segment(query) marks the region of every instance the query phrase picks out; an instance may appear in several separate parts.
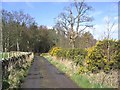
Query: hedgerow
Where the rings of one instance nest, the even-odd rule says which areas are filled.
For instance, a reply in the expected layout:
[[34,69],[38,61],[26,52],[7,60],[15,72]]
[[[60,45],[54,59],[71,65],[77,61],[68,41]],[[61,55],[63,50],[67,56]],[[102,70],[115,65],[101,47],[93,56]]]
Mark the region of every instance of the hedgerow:
[[87,55],[87,51],[83,49],[76,49],[78,48],[74,49],[64,49],[57,47],[54,48],[53,47],[51,51],[50,49],[50,55],[60,57],[71,60],[77,65],[82,65],[86,55]]
[[[65,60],[70,60],[71,64],[67,64],[65,63],[65,65],[70,65],[70,67],[68,66],[73,71],[82,75],[83,75],[87,76],[90,81],[90,82],[95,83],[99,83],[101,85],[105,84],[106,85],[113,87],[117,87],[118,85],[118,81],[117,83],[118,78],[117,74],[118,69],[120,69],[120,40],[101,40],[103,41],[98,41],[95,46],[88,48],[84,49],[76,48],[75,49],[67,48],[68,49],[56,47],[49,51],[52,56],[55,56],[59,58],[54,60],[62,60],[62,63],[66,62]],[[73,62],[72,64],[71,61]],[[73,65],[74,62],[74,67]],[[76,67],[78,68],[73,68]],[[69,61],[67,61],[68,63]]]
[[[85,49],[77,48],[73,49],[69,48],[65,49],[66,48],[55,47],[50,50],[50,55],[63,58],[70,60],[71,60],[75,63],[76,67],[78,65],[80,66],[80,70],[79,70],[80,72],[83,71],[83,72],[88,70],[83,70],[83,69],[87,69],[93,73],[97,73],[102,70],[106,73],[109,73],[111,69],[112,70],[120,68],[120,41],[114,40],[106,40],[106,39],[102,41],[98,41],[95,46],[94,46],[90,48]],[[82,67],[82,70],[81,69]]]

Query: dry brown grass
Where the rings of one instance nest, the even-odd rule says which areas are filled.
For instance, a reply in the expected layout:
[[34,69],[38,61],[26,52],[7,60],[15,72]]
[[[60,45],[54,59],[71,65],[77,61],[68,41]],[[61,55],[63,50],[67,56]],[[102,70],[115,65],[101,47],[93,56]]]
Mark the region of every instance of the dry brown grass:
[[[118,88],[118,71],[117,70],[113,70],[107,74],[102,71],[100,71],[100,72],[96,74],[90,73],[86,73],[82,74],[84,75],[88,78],[91,83],[98,83],[102,85],[105,85],[109,87]],[[67,67],[72,71],[74,72],[72,73],[74,73],[78,72],[79,66],[75,66],[75,65],[72,61],[72,60],[65,59],[61,58],[58,58],[54,56],[52,57],[53,59],[51,60],[59,60],[59,62],[63,64]]]

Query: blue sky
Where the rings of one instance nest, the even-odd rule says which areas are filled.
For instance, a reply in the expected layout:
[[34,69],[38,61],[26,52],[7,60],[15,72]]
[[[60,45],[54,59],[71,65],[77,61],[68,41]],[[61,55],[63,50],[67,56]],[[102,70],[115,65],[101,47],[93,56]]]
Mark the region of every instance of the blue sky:
[[[17,11],[22,10],[26,13],[30,14],[31,16],[35,18],[35,19],[39,26],[40,25],[45,25],[49,27],[52,27],[55,23],[54,18],[56,18],[60,12],[61,12],[65,9],[63,8],[67,6],[71,3],[69,2],[3,2],[2,4],[2,8],[3,8],[9,11]],[[103,27],[104,27],[105,23],[105,21],[104,21],[108,16],[110,17],[112,22],[115,21],[116,21],[116,25],[117,24],[118,14],[118,3],[116,2],[88,2],[87,1],[88,5],[92,6],[94,10],[89,14],[94,17],[94,21],[92,22],[95,28],[95,31],[91,30],[91,33],[95,35],[93,36],[98,39],[101,39],[103,33],[101,32],[105,31]],[[115,32],[113,36],[112,37],[116,39],[118,38],[117,31],[117,29],[115,29]]]

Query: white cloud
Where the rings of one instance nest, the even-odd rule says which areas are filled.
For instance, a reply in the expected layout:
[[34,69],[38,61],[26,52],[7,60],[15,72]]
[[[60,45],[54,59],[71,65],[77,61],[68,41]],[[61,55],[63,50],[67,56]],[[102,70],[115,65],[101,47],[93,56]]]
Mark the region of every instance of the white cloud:
[[[95,30],[93,32],[93,36],[97,39],[104,39],[102,38],[106,37],[107,32],[104,24],[98,24],[100,25],[96,25],[94,26]],[[116,39],[118,39],[118,24],[115,24],[113,28],[110,33],[111,38]]]
[[53,29],[53,26],[47,26],[48,29]]
[[115,19],[113,20],[118,20],[118,16],[117,16],[113,18]]
[[[95,39],[100,40],[104,39],[105,38],[107,33],[106,29],[105,24],[96,24],[96,26],[95,24],[93,28],[86,28],[85,32],[86,31],[89,31],[94,37]],[[111,32],[110,31],[111,37],[111,38],[116,39],[118,39],[118,24],[115,24]],[[81,26],[81,29],[85,27]],[[74,29],[76,28],[75,26]]]
[[104,29],[102,24],[98,24],[100,25],[95,25],[94,28],[95,28],[93,32],[93,36],[97,39],[101,39],[103,36]]

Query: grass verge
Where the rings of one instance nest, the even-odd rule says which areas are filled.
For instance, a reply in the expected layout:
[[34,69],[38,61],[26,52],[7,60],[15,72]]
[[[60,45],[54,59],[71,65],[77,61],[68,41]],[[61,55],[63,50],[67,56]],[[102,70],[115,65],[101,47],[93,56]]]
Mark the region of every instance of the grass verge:
[[8,56],[8,53],[0,53],[0,59],[5,58],[9,57]]
[[9,88],[20,88],[20,87],[28,73],[30,67],[33,61],[33,59],[31,58],[27,58],[31,60],[28,60],[30,61],[26,60],[27,62],[23,64],[21,65],[23,66],[20,66],[16,64],[14,68],[9,69],[7,73],[9,74],[7,76],[3,78],[2,82],[3,84],[2,85],[2,89],[5,90],[9,90]]
[[79,74],[76,72],[74,73],[68,68],[63,64],[59,62],[61,61],[57,60],[53,60],[51,56],[47,54],[46,54],[44,55],[43,55],[49,62],[55,66],[61,71],[71,78],[79,87],[84,88],[106,88],[105,90],[107,90],[107,88],[107,86],[101,85],[98,83],[90,83],[89,79],[84,75]]

